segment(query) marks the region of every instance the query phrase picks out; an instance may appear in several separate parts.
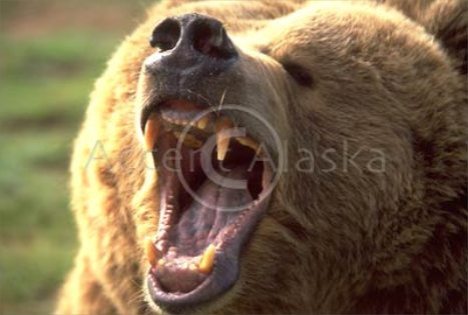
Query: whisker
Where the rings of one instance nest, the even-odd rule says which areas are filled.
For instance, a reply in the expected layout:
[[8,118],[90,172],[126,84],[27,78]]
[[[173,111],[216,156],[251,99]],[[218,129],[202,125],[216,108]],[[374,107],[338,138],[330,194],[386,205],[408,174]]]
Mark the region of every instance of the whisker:
[[209,99],[208,99],[202,95],[193,91],[189,89],[186,90],[186,91],[192,94],[197,96],[202,99],[206,102],[207,102],[208,105],[212,106],[212,105]]
[[218,111],[218,116],[219,114],[219,113],[221,110],[223,103],[224,105],[224,101],[227,91],[227,87],[225,90],[224,88],[223,94],[222,92],[221,98],[219,102]]

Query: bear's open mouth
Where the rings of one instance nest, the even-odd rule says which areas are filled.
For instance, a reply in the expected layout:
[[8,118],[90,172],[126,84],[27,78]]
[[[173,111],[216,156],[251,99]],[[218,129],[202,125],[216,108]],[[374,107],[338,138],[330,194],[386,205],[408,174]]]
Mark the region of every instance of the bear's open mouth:
[[238,279],[240,252],[267,207],[271,190],[272,171],[269,165],[265,163],[263,147],[246,133],[238,134],[238,127],[225,112],[204,110],[202,106],[183,100],[170,100],[158,104],[157,108],[141,118],[147,149],[152,150],[158,176],[158,190],[160,205],[160,217],[156,237],[147,244],[147,254],[151,264],[148,276],[148,288],[151,298],[160,306],[177,310],[207,302],[228,290]]

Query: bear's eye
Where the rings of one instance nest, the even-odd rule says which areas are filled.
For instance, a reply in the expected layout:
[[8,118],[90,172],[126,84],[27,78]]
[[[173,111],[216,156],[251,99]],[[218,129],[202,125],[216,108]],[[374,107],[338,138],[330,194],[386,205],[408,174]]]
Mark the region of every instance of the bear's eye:
[[283,67],[296,82],[301,85],[307,87],[312,87],[314,81],[312,76],[307,69],[295,63],[289,62],[283,62],[282,65]]

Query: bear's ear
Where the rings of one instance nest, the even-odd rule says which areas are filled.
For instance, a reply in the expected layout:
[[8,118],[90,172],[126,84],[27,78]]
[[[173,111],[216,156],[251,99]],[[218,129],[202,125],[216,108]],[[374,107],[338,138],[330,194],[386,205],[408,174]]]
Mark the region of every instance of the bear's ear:
[[455,68],[463,75],[467,74],[467,66],[468,10],[468,1],[462,0],[381,0],[386,4],[398,9],[414,20],[424,26],[429,33],[433,34],[445,49],[453,61]]

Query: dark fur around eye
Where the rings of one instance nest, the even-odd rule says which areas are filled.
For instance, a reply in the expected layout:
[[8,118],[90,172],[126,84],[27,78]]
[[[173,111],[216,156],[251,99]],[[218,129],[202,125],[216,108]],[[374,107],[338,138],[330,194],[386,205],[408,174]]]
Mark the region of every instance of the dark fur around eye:
[[295,63],[289,62],[286,62],[282,63],[284,69],[294,78],[297,83],[303,86],[308,87],[312,87],[314,82],[312,75],[306,69],[299,65]]

